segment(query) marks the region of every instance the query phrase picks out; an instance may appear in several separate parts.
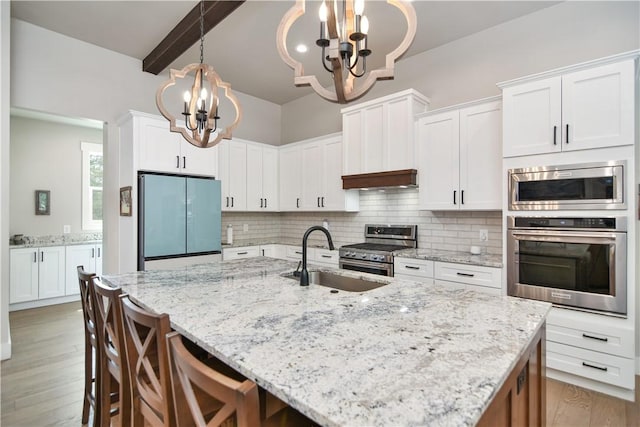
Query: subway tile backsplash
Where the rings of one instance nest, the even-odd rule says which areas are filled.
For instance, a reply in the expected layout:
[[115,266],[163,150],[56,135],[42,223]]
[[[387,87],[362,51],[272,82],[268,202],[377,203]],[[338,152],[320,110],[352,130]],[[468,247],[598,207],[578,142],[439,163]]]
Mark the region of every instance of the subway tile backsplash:
[[[236,244],[261,242],[300,241],[306,229],[313,225],[322,225],[323,220],[328,220],[330,231],[336,247],[364,241],[364,224],[418,224],[418,247],[467,252],[471,245],[481,246],[484,253],[494,254],[498,255],[502,253],[502,216],[500,211],[418,211],[418,193],[416,189],[395,189],[382,191],[360,191],[360,213],[333,212],[236,213],[226,212],[222,213],[223,242],[226,242],[226,226],[232,223],[234,240]],[[327,244],[323,233],[313,233],[310,237],[310,244]],[[485,243],[479,240],[480,229],[487,229],[489,239]],[[245,223],[248,227],[248,231],[243,231]]]

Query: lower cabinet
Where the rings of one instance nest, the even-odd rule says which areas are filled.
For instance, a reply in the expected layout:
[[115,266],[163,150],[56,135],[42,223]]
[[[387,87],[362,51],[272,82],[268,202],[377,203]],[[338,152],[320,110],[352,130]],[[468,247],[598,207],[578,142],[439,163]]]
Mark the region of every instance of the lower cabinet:
[[18,303],[63,296],[65,295],[65,246],[52,246],[51,247],[29,248],[18,248],[10,250],[10,291],[9,300],[10,304]]
[[102,243],[88,244],[66,246],[65,250],[66,268],[65,295],[70,295],[79,294],[79,289],[77,271],[77,266],[83,266],[85,272],[94,273],[98,276],[102,276]]
[[262,255],[259,246],[247,246],[244,247],[223,248],[222,253],[223,260],[230,260],[246,258],[254,257]]
[[428,260],[406,258],[394,257],[394,277],[397,278],[411,280],[419,280],[424,283],[431,284],[435,281],[433,280],[434,272],[434,261]]
[[502,295],[502,282],[501,278],[502,272],[501,268],[462,264],[435,261],[434,266],[434,273],[435,283],[444,286],[457,289],[468,289],[488,293],[494,295]]

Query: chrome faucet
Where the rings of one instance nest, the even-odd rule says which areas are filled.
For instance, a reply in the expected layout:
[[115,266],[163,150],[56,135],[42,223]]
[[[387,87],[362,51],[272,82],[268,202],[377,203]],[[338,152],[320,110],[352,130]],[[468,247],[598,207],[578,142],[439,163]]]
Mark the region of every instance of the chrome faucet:
[[307,240],[310,233],[316,230],[322,231],[327,237],[330,250],[334,250],[334,246],[332,241],[332,237],[327,229],[321,226],[312,226],[305,232],[303,237],[302,244],[302,269],[300,273],[300,286],[309,286],[309,274],[307,268]]

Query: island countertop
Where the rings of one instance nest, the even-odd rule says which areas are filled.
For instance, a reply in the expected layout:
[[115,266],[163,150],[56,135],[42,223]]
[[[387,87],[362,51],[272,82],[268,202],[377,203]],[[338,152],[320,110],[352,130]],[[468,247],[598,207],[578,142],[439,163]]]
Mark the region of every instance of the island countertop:
[[263,257],[192,266],[179,270],[141,272],[102,277],[105,283],[123,288],[135,302],[154,312],[168,312],[174,328],[229,365],[320,424],[327,426],[371,426],[474,425],[544,323],[551,304],[503,296],[498,297],[466,290],[451,290],[423,283],[338,270],[333,272],[390,283],[365,293],[331,292],[329,288],[316,285],[302,287],[294,280],[280,276],[295,269],[296,263]]

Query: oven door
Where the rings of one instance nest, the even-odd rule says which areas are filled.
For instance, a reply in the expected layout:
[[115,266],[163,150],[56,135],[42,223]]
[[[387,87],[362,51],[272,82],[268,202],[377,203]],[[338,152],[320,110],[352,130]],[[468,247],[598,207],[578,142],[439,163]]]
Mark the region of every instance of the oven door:
[[393,277],[394,273],[393,268],[393,264],[384,263],[378,262],[364,261],[349,259],[340,258],[339,263],[339,268],[347,270],[362,272],[385,276]]
[[619,314],[627,314],[626,275],[626,233],[614,232],[590,232],[546,230],[521,230],[513,229],[508,231],[507,246],[507,282],[509,295],[540,300],[573,307]]

